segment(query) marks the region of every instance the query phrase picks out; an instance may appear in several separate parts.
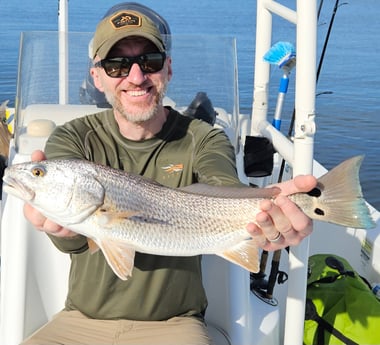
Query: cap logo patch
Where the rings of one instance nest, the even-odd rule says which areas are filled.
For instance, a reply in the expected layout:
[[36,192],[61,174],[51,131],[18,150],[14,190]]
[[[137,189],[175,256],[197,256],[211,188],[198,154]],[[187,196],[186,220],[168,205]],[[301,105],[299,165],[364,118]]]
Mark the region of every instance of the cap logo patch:
[[141,17],[131,13],[124,12],[116,15],[115,17],[111,18],[111,21],[115,29],[118,29],[127,26],[134,26],[136,27],[141,26]]

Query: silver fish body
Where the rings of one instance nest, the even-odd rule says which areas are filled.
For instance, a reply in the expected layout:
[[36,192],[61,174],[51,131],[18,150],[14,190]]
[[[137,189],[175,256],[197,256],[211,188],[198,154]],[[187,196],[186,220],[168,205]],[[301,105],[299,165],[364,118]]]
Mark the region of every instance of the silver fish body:
[[[198,184],[179,189],[169,188],[139,176],[86,161],[74,160],[48,160],[46,161],[17,164],[6,169],[4,177],[5,191],[26,201],[42,212],[47,217],[55,222],[89,238],[101,249],[107,261],[117,275],[124,280],[130,276],[133,266],[135,251],[159,255],[188,256],[203,254],[216,254],[253,272],[257,272],[259,268],[258,251],[258,244],[250,238],[246,230],[247,223],[254,221],[259,209],[259,203],[264,198],[274,198],[279,192],[278,188],[217,187]],[[354,157],[321,178],[317,190],[310,195],[302,193],[291,196],[300,208],[312,218],[330,221],[353,227],[371,227],[373,223],[361,194],[360,186],[357,178],[361,157]],[[337,185],[334,175],[338,178],[345,176],[349,178],[348,184],[351,190],[347,193],[347,187],[344,188],[344,197],[355,200],[356,205],[344,204],[345,212],[331,210],[336,202],[340,198],[341,190],[330,192]]]

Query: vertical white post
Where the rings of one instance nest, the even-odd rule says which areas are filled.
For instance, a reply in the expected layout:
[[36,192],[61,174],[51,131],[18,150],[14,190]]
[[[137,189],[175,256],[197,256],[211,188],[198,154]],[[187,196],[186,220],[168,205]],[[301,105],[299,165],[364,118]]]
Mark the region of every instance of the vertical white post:
[[28,238],[28,234],[23,231],[26,227],[26,219],[21,215],[15,215],[14,210],[22,210],[23,205],[22,201],[12,196],[7,196],[6,202],[3,211],[3,216],[1,224],[1,285],[0,308],[0,344],[15,345],[19,344],[24,337],[25,327],[25,302],[27,278],[27,261],[28,251],[27,246]]
[[58,0],[59,4],[58,15],[58,28],[59,50],[59,104],[68,104],[68,72],[69,74],[68,65],[68,0]]
[[266,1],[264,0],[257,0],[256,44],[255,53],[254,81],[253,100],[251,123],[251,131],[250,135],[258,135],[259,133],[258,129],[261,122],[267,118],[269,85],[270,65],[262,59],[263,57],[269,49],[271,45],[272,27],[272,15],[265,5]]
[[[317,19],[317,5],[316,0],[297,0],[297,48],[296,98],[295,100],[296,114],[294,147],[293,168],[294,176],[312,173],[313,151],[315,125],[314,121],[315,113],[316,73]],[[284,345],[303,345],[303,337],[307,275],[307,264],[309,252],[309,239],[305,239],[299,246],[290,249],[289,266],[288,295],[287,300]]]

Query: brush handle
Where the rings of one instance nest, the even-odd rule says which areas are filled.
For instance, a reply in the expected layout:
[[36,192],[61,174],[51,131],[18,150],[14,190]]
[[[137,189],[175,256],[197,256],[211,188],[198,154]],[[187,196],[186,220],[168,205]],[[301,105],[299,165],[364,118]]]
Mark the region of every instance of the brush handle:
[[276,107],[274,117],[272,121],[272,125],[277,129],[280,130],[281,126],[281,117],[283,105],[286,93],[287,93],[289,83],[289,79],[288,74],[284,74],[281,79],[280,81],[279,92],[278,94]]
[[279,89],[279,93],[281,93],[286,94],[288,89],[289,81],[289,79],[288,74],[284,74],[281,79],[280,82]]

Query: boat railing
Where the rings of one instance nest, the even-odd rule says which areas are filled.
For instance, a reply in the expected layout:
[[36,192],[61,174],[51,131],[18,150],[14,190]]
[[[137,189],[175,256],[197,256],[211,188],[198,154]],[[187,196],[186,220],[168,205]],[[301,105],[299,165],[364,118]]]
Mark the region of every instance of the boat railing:
[[[295,9],[282,5],[279,1],[267,0],[257,0],[256,40],[254,76],[253,108],[251,120],[251,135],[258,135],[268,137],[273,143],[276,149],[288,162],[292,166],[294,175],[312,173],[315,124],[316,65],[317,53],[317,0],[307,1],[299,0],[291,2]],[[273,16],[278,16],[294,24],[296,35],[296,50],[297,56],[295,90],[295,119],[294,136],[291,142],[267,121],[269,97],[270,65],[263,60],[264,55],[272,47]],[[290,265],[288,288],[290,292],[287,302],[284,345],[290,345],[303,344],[303,330],[306,290],[307,263],[308,255],[309,239],[306,239],[298,246],[291,249],[289,265]]]

